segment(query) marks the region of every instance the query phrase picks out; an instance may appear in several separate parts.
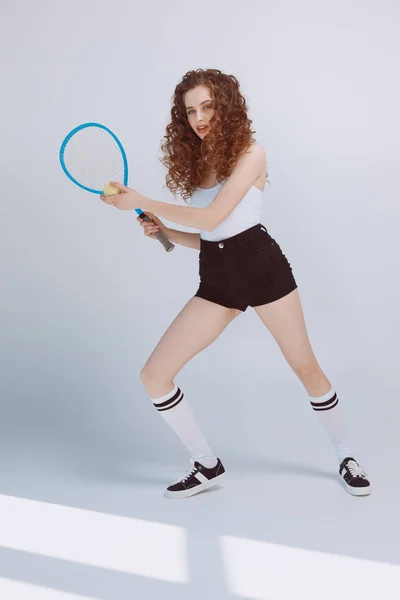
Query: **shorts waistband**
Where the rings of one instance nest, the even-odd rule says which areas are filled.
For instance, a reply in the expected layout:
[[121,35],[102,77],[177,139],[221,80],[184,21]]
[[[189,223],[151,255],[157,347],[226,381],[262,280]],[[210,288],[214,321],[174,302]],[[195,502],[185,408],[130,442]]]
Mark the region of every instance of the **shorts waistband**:
[[248,240],[255,236],[260,230],[265,231],[269,236],[269,233],[266,228],[262,223],[258,223],[258,224],[231,237],[217,241],[211,241],[200,238],[200,248],[209,251],[217,251],[223,248],[235,247],[235,246],[239,245],[239,240]]

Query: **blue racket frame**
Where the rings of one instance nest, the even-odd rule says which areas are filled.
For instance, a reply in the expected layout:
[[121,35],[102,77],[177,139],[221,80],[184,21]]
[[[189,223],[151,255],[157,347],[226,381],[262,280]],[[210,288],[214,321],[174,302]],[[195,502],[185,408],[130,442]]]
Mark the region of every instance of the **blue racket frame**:
[[[72,136],[81,130],[90,127],[97,127],[106,131],[111,135],[117,144],[121,152],[124,168],[123,185],[128,186],[128,164],[125,151],[119,139],[110,129],[103,125],[95,122],[88,122],[75,127],[65,138],[60,148],[59,158],[62,169],[67,176],[72,182],[86,191],[99,195],[104,194],[103,190],[97,190],[84,186],[73,177],[69,172],[65,164],[64,155],[65,148]],[[144,212],[140,209],[134,209],[140,215]]]

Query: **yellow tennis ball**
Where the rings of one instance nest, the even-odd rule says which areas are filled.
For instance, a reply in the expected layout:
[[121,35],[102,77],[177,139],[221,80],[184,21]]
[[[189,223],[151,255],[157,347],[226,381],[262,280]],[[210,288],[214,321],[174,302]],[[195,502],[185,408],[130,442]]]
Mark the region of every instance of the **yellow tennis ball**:
[[107,196],[112,196],[121,193],[121,191],[117,188],[108,183],[108,184],[105,185],[104,190],[104,195]]

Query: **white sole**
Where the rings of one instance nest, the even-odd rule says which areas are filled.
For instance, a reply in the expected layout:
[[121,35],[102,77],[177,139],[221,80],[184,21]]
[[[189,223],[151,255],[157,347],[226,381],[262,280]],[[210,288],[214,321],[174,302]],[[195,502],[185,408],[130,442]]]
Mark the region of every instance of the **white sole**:
[[361,488],[354,488],[346,483],[346,481],[339,475],[340,480],[343,485],[344,485],[347,492],[354,496],[365,496],[370,495],[371,491],[371,485],[367,487]]
[[164,496],[169,499],[181,499],[190,497],[199,493],[213,486],[218,484],[225,475],[227,473],[223,473],[219,475],[211,480],[189,489],[176,492],[172,492],[166,489],[164,493]]

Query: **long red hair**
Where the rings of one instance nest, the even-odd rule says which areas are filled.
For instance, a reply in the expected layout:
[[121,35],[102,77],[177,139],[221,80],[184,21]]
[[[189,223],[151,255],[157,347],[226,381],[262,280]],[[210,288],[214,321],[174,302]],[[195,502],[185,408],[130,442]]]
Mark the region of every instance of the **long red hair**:
[[[255,141],[251,127],[252,120],[248,119],[246,100],[240,92],[238,79],[233,75],[227,75],[216,69],[198,69],[187,72],[175,89],[171,111],[171,120],[166,129],[165,142],[160,146],[165,155],[160,161],[167,168],[166,185],[174,196],[179,193],[185,201],[189,199],[196,187],[200,185],[208,168],[216,171],[218,184],[230,176],[239,158]],[[206,85],[210,91],[214,113],[210,121],[211,128],[202,141],[193,130],[189,123],[184,102],[184,93],[200,85]]]

